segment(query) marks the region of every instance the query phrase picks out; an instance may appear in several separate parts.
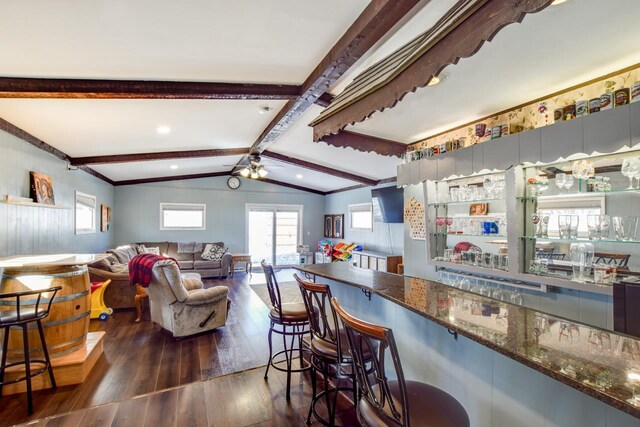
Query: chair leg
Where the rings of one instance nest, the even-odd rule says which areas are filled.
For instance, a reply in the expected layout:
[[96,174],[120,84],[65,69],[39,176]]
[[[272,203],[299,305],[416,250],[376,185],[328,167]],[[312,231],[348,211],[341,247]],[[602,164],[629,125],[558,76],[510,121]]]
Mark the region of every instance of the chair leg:
[[332,407],[331,406],[331,399],[330,394],[328,391],[330,386],[326,367],[324,370],[325,371],[323,375],[324,377],[324,384],[325,402],[329,415],[329,425],[331,426],[334,424]]
[[43,331],[41,320],[37,320],[37,324],[40,338],[42,347],[50,378],[52,388],[57,388],[57,386],[54,375],[49,355],[48,350]]
[[5,368],[7,357],[7,352],[10,327],[4,327],[4,336],[2,350],[2,358],[0,366],[0,397],[2,397],[2,390],[4,379]]
[[264,377],[265,381],[268,377],[268,372],[272,362],[272,357],[273,353],[272,348],[272,342],[273,326],[274,326],[273,322],[271,322],[269,331],[268,335],[269,351],[269,357]]
[[[286,400],[289,401],[290,399],[291,370],[292,358],[291,350],[293,346],[292,344],[290,348],[287,347],[287,338],[286,334],[287,328],[285,325],[283,328],[283,338],[284,352],[287,368],[287,379],[286,396]],[[292,343],[295,338],[295,336],[292,336]]]
[[312,393],[312,397],[306,422],[308,426],[309,425],[311,424],[311,418],[314,404],[317,391],[316,375],[316,371],[312,364],[311,372],[310,370],[311,377]]
[[22,324],[23,331],[24,357],[25,371],[27,390],[28,414],[33,415],[32,389],[31,380],[31,375],[30,358],[28,341],[27,324]]

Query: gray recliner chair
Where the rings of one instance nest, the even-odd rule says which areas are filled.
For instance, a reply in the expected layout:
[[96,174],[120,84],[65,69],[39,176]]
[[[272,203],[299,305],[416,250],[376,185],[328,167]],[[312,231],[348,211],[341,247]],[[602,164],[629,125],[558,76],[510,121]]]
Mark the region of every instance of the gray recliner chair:
[[178,265],[172,260],[158,261],[154,266],[152,279],[147,290],[149,297],[151,320],[172,333],[174,337],[183,337],[211,330],[225,325],[228,311],[228,286],[218,286],[205,289],[198,273],[185,273],[181,274]]

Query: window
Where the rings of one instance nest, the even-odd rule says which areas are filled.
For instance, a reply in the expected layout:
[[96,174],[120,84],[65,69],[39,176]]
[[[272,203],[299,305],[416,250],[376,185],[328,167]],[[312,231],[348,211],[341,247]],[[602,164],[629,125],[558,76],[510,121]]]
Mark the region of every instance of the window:
[[206,205],[203,204],[160,203],[160,230],[206,230]]
[[566,196],[552,196],[546,199],[542,199],[538,201],[538,213],[550,216],[548,232],[550,236],[559,237],[559,232],[558,215],[579,215],[578,230],[578,237],[588,237],[587,215],[598,215],[605,214],[605,200],[604,196],[593,196],[589,195],[576,197]]
[[97,204],[95,196],[76,191],[75,196],[75,230],[76,234],[88,234],[96,232],[96,206]]
[[349,223],[350,229],[355,230],[372,230],[373,221],[372,208],[371,203],[367,203],[363,204],[359,204],[349,205],[348,209],[349,213]]

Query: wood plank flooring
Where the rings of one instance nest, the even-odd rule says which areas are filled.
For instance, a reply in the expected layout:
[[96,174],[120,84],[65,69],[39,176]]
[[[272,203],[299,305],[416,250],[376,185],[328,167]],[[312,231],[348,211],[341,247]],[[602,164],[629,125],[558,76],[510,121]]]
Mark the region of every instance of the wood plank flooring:
[[[28,418],[26,408],[26,397],[23,393],[0,398],[0,426],[16,424],[82,409],[92,408],[83,415],[83,426],[89,418],[99,426],[107,418],[119,425],[128,425],[128,417],[142,412],[133,409],[143,404],[149,413],[148,424],[156,417],[172,426],[167,417],[176,416],[161,412],[172,406],[178,408],[185,405],[179,398],[184,392],[203,397],[198,387],[206,387],[201,381],[243,371],[265,365],[268,357],[267,333],[269,326],[267,315],[268,309],[249,287],[249,283],[264,283],[264,275],[257,271],[251,280],[245,273],[236,274],[234,278],[205,281],[205,287],[220,285],[229,286],[232,303],[226,326],[210,333],[178,341],[150,322],[147,308],[140,324],[134,324],[135,311],[117,312],[105,322],[91,320],[91,331],[102,330],[106,332],[104,352],[87,381],[79,385],[34,392],[34,415]],[[252,403],[251,390],[255,387],[253,374],[239,374],[238,378],[223,377],[218,385],[207,385],[206,393],[218,395],[218,407],[228,392],[225,381],[244,390],[234,401],[232,405],[245,405],[249,414]],[[146,403],[123,403],[124,400],[170,388],[174,389],[167,395],[150,395],[144,398]],[[67,421],[57,419],[46,425],[75,425],[76,415],[70,415]],[[279,281],[291,281],[293,270],[283,270],[277,273]],[[267,420],[265,416],[250,416],[246,419],[257,423]],[[275,389],[270,381],[268,388],[260,393],[280,393],[280,388]],[[237,418],[234,414],[241,411],[229,409],[231,426]],[[195,382],[189,390],[174,388]],[[123,402],[107,408],[109,402]],[[201,418],[205,415],[200,411],[193,415]],[[221,408],[205,409],[215,412]],[[277,411],[277,418],[283,415]]]

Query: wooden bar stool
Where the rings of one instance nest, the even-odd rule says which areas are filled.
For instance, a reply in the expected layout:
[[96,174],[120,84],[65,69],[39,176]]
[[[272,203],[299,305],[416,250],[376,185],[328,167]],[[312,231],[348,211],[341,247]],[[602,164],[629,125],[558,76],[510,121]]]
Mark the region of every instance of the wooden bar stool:
[[[0,365],[0,396],[1,398],[3,385],[26,380],[27,390],[28,414],[33,415],[33,409],[31,378],[48,370],[51,382],[53,388],[57,388],[48,352],[41,321],[48,316],[51,306],[56,294],[62,287],[58,286],[51,288],[33,291],[28,291],[0,294],[0,300],[7,299],[15,299],[14,309],[0,311],[0,328],[4,328],[4,336],[2,350],[2,359]],[[11,326],[20,326],[23,331],[24,360],[15,362],[7,363],[7,359],[10,330]],[[31,360],[28,336],[28,325],[35,322],[37,326],[45,359],[41,360],[37,359]],[[4,380],[6,369],[18,365],[25,365],[25,376],[7,381]],[[51,293],[45,308],[40,307],[42,298],[44,293]],[[32,373],[31,368],[32,363],[43,364],[42,368]],[[33,298],[25,301],[21,298]]]
[[[272,266],[262,260],[261,264],[266,277],[267,287],[272,307],[269,314],[270,326],[268,337],[269,343],[269,359],[264,378],[268,378],[269,367],[287,373],[286,399],[290,401],[290,392],[291,374],[295,372],[302,372],[310,370],[311,366],[304,366],[303,357],[303,336],[309,334],[309,320],[304,303],[282,303],[279,287]],[[273,332],[282,336],[284,349],[273,354],[273,345],[272,338]],[[293,361],[297,353],[300,365],[297,369],[293,367]],[[278,359],[283,355],[285,359]]]
[[[348,314],[339,304],[338,300],[334,297],[331,302],[344,327],[351,351],[359,395],[356,413],[360,424],[367,427],[380,426],[394,426],[463,427],[469,426],[470,422],[464,407],[446,392],[430,385],[405,379],[392,330],[384,327],[363,321]],[[388,380],[385,365],[385,354],[388,349],[391,356],[397,380]],[[373,355],[370,361],[366,360],[368,355]]]
[[[308,413],[307,424],[311,423],[312,413],[320,423],[334,427],[337,396],[340,391],[352,392],[356,403],[356,384],[352,366],[351,356],[349,352],[348,341],[344,331],[338,328],[338,318],[330,302],[332,297],[329,286],[325,284],[319,284],[303,280],[295,274],[293,274],[301,290],[309,319],[312,338],[310,346],[312,373],[311,377],[313,398]],[[329,420],[322,418],[316,409],[316,404],[324,398],[329,414]],[[318,372],[322,374],[324,382],[324,389],[318,394],[316,390],[316,376]],[[341,387],[342,380],[350,380],[352,384],[348,387]],[[331,388],[329,382],[330,377],[337,380],[336,386]],[[371,360],[371,355],[368,355],[367,360]]]

